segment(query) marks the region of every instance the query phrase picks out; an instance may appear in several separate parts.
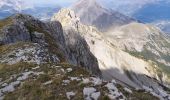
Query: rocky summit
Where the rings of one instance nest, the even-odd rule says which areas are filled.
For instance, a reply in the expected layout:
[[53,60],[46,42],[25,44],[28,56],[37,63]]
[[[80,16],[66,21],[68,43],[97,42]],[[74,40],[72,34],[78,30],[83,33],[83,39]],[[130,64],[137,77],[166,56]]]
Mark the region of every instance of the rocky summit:
[[135,22],[136,20],[127,16],[124,15],[116,11],[110,10],[105,8],[96,1],[98,0],[81,0],[71,6],[70,8],[73,10],[80,19],[81,22],[86,25],[89,25],[97,27],[100,31],[104,32],[108,30],[108,29],[112,29],[118,26],[124,25],[129,23],[131,22]]
[[68,8],[63,8],[55,14],[52,17],[50,21],[43,21],[26,14],[14,14],[4,19],[0,20],[0,100],[170,100],[170,69],[169,71],[170,63],[170,38],[158,28],[148,24],[140,23],[133,19],[118,12],[104,8],[102,5],[95,0],[80,0]]

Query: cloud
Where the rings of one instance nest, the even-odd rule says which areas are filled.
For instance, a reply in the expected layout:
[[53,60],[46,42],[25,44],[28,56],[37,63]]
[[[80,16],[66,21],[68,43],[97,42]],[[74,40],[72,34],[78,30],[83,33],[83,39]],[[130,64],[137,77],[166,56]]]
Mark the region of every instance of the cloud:
[[6,9],[12,9],[19,12],[22,10],[30,8],[33,8],[33,5],[30,3],[25,2],[25,0],[1,0],[0,3],[0,8],[4,7],[5,5]]

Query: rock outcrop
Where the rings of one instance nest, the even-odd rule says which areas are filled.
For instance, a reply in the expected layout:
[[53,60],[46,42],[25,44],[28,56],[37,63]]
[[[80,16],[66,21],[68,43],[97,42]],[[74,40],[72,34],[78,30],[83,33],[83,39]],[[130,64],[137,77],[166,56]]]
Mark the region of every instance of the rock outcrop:
[[2,26],[0,32],[0,43],[3,45],[20,42],[26,42],[37,43],[41,45],[49,50],[51,56],[55,54],[58,58],[59,56],[60,61],[68,61],[69,63],[74,65],[83,67],[93,74],[100,76],[100,71],[98,67],[98,63],[96,58],[93,56],[88,47],[85,41],[77,34],[64,34],[63,31],[61,24],[57,21],[45,23],[38,20],[28,15],[18,14],[17,15],[9,17],[9,18],[2,21],[0,22],[2,23],[5,21],[12,21],[9,24]]

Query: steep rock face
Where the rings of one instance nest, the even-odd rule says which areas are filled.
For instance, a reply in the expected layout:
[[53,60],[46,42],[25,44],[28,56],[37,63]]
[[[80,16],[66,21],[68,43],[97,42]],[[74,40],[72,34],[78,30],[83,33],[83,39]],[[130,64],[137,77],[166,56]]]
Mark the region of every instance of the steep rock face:
[[[161,79],[162,78],[158,77],[160,73],[162,76],[163,72],[159,73],[159,69],[158,66],[153,65],[151,62],[135,57],[126,52],[123,51],[119,48],[113,45],[113,43],[107,40],[107,39],[103,34],[96,30],[96,28],[89,26],[84,25],[80,22],[79,18],[75,15],[73,10],[68,9],[63,9],[53,17],[52,20],[59,20],[63,26],[64,30],[69,30],[71,29],[75,31],[75,33],[79,33],[82,37],[84,37],[88,44],[92,53],[93,53],[98,60],[100,69],[101,69],[103,76],[104,80],[110,80],[115,79],[119,82],[122,83],[127,86],[142,89],[149,89],[153,92],[157,94],[161,94],[161,90],[165,92],[161,86],[160,87],[159,83]],[[166,93],[165,93],[165,94],[169,95]],[[158,79],[156,80],[153,79]]]
[[106,31],[111,28],[116,28],[114,27],[119,26],[130,23],[131,22],[135,21],[135,20],[126,16],[115,11],[109,10],[103,7],[95,0],[81,0],[79,1],[70,8],[76,13],[76,14],[80,19],[80,21],[84,24],[94,26],[97,28],[101,31]]
[[94,55],[93,55],[89,49],[89,48],[86,42],[75,30],[71,29],[66,29],[68,30],[64,30],[64,34],[66,41],[66,47],[68,48],[67,52],[68,56],[71,61],[72,64],[77,64],[75,65],[83,66],[87,69],[92,73],[96,75],[101,76],[101,71],[100,71],[98,66],[98,62]]
[[[67,61],[77,66],[82,66],[93,74],[100,76],[100,71],[98,67],[97,61],[96,59],[89,50],[86,44],[86,41],[83,41],[81,37],[76,34],[70,36],[72,36],[72,37],[64,35],[63,30],[61,24],[57,21],[45,23],[38,20],[28,15],[17,14],[17,15],[9,17],[7,20],[6,18],[4,23],[4,21],[1,21],[1,25],[3,22],[5,25],[1,27],[0,35],[1,35],[0,43],[3,45],[12,43],[23,42],[30,42],[35,43],[42,44],[43,47],[49,50],[50,54],[48,55],[53,56],[53,54],[54,54],[59,57],[61,62],[66,61],[67,63]],[[5,22],[8,22],[8,24],[5,24]],[[72,40],[76,42],[71,42]]]

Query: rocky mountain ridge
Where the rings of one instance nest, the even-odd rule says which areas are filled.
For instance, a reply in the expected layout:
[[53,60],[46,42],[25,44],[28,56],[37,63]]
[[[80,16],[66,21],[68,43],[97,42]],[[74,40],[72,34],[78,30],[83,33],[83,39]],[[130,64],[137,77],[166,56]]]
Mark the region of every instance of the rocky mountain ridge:
[[[65,31],[72,30],[73,30],[78,33],[83,37],[84,37],[89,46],[91,51],[98,60],[99,64],[99,67],[102,72],[103,78],[107,80],[110,80],[115,79],[119,82],[131,87],[146,89],[146,90],[150,87],[152,87],[151,91],[157,93],[155,94],[160,94],[165,90],[161,90],[163,89],[159,84],[164,77],[166,81],[166,75],[162,78],[159,77],[160,74],[165,75],[159,69],[159,67],[151,63],[153,62],[146,61],[137,57],[134,56],[124,51],[117,47],[111,42],[100,32],[95,28],[91,26],[83,25],[80,21],[79,19],[73,11],[69,9],[63,9],[57,13],[52,19],[52,21],[59,20],[61,23]],[[151,80],[156,79],[160,81]]]
[[[127,100],[145,100],[149,99],[160,100],[170,100],[169,80],[168,69],[163,68],[168,68],[169,46],[169,39],[161,33],[159,29],[151,26],[135,22],[128,24],[119,26],[116,30],[107,31],[105,34],[101,32],[95,27],[83,24],[81,18],[80,19],[72,9],[62,9],[52,17],[51,21],[47,22],[43,22],[29,15],[19,14],[14,15],[0,21],[0,89],[0,99],[10,100],[13,99],[42,99],[81,100],[85,99],[90,100],[101,100],[105,99],[112,100]],[[84,3],[90,8],[95,4],[98,10],[101,6],[95,1],[85,0]],[[103,19],[99,20],[103,22]]]
[[65,100],[76,99],[81,100],[86,99],[90,100],[92,99],[96,100],[101,99],[124,99],[128,98],[134,100],[142,97],[143,99],[150,98],[154,98],[155,100],[159,99],[151,94],[151,93],[140,90],[136,90],[133,88],[128,88],[121,85],[113,80],[111,82],[100,79],[101,74],[98,66],[96,58],[90,53],[89,48],[84,39],[74,30],[63,30],[61,24],[57,21],[50,22],[46,23],[40,21],[28,15],[18,14],[5,19],[0,21],[1,25],[0,30],[0,39],[1,43],[0,48],[0,87],[0,100],[23,99],[54,99],[52,100],[58,99]]

